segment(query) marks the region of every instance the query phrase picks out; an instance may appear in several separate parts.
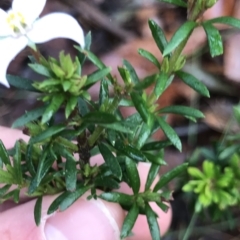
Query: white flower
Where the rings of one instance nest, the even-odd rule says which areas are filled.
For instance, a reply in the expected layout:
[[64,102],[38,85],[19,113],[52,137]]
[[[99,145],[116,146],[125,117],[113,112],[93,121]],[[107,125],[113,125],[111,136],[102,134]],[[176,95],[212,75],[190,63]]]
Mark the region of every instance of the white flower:
[[6,77],[6,74],[9,63],[14,59],[17,54],[29,44],[36,43],[36,44],[45,42],[55,38],[65,38],[72,39],[83,47],[84,47],[84,39],[83,30],[75,19],[70,15],[63,13],[55,13],[49,14],[39,19],[37,19],[42,11],[46,3],[46,0],[13,0],[11,9],[6,12],[0,8],[0,82],[7,87],[9,87]]

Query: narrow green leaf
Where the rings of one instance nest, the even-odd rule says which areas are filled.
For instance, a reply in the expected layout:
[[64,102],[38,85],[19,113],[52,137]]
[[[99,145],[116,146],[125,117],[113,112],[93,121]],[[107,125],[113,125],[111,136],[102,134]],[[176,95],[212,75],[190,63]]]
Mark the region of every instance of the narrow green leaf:
[[222,53],[223,55],[223,45],[222,38],[220,34],[218,29],[215,28],[215,27],[208,23],[203,23],[202,25],[206,33],[208,41],[210,52],[210,53],[212,57],[221,55]]
[[54,95],[50,103],[46,109],[42,117],[42,124],[47,123],[52,117],[59,109],[63,103],[65,99],[65,96],[62,94],[57,94],[55,95]]
[[152,240],[160,240],[160,231],[156,215],[148,203],[146,203],[145,208],[147,220],[149,227],[152,238]]
[[68,119],[71,113],[72,113],[76,106],[78,102],[78,97],[72,96],[70,96],[67,101],[65,109],[65,115],[66,119]]
[[0,198],[5,194],[7,193],[11,186],[11,184],[6,184],[6,185],[0,188]]
[[112,153],[108,147],[104,143],[100,143],[98,146],[101,153],[107,165],[110,169],[113,175],[120,180],[122,179],[122,171],[119,163],[117,159]]
[[149,188],[150,189],[151,186],[156,177],[159,172],[160,166],[156,164],[151,164],[150,170],[149,170],[146,183],[145,186],[145,190],[146,192]]
[[187,167],[188,167],[188,163],[184,163],[180,165],[168,172],[161,176],[160,179],[157,184],[156,184],[154,188],[154,192],[158,191],[159,190],[167,184],[173,179],[179,175],[183,172],[186,171]]
[[138,92],[136,92],[134,91],[130,93],[131,97],[132,100],[134,105],[138,112],[141,116],[142,117],[143,121],[147,123],[148,122],[149,114],[146,104],[141,95],[140,96]]
[[23,181],[22,171],[21,162],[21,153],[20,144],[18,140],[15,144],[14,148],[15,152],[14,157],[13,155],[13,160],[14,176],[15,178],[18,183],[19,184],[21,185]]
[[109,177],[104,177],[100,176],[102,177],[98,177],[94,179],[94,183],[96,188],[103,187],[109,189],[115,189],[115,190],[120,188],[119,181],[120,180],[116,180],[111,177],[113,176]]
[[166,213],[168,210],[169,208],[170,207],[162,202],[156,202],[156,203],[162,211]]
[[106,124],[99,124],[99,125],[104,127],[105,128],[114,130],[119,132],[132,134],[134,132],[133,128],[133,124],[125,122],[126,121],[120,121],[118,122]]
[[132,162],[134,161],[128,158],[127,157],[125,162],[127,174],[130,182],[130,186],[133,190],[134,194],[137,195],[139,191],[140,187],[140,179],[137,167],[135,162]]
[[109,99],[109,94],[108,83],[106,79],[104,78],[101,82],[99,96],[99,105],[101,106],[105,101]]
[[117,122],[117,121],[116,117],[112,114],[104,112],[97,111],[95,112],[90,112],[88,113],[82,118],[84,122],[88,123],[89,124],[109,124]]
[[208,90],[206,86],[192,75],[188,73],[181,71],[177,71],[176,74],[182,81],[193,89],[200,94],[206,97],[210,97],[209,91]]
[[145,89],[149,87],[155,82],[156,82],[157,78],[158,78],[158,74],[154,74],[146,77],[133,87],[135,88],[133,89],[140,91],[138,90],[142,90]]
[[159,0],[157,1],[164,2],[178,6],[183,7],[187,8],[185,7],[187,7],[187,3],[181,0]]
[[159,69],[161,68],[161,66],[159,62],[155,56],[153,54],[146,50],[140,48],[138,51],[139,54],[151,62]]
[[14,128],[22,127],[23,126],[29,122],[36,120],[40,117],[42,116],[45,111],[47,107],[48,106],[45,106],[38,108],[31,111],[29,111],[27,112],[16,120],[14,122],[12,126]]
[[135,144],[138,149],[142,147],[146,142],[148,140],[152,133],[152,126],[147,125],[146,123],[142,122],[142,123],[139,129],[139,134],[138,132],[137,138],[135,135],[136,142]]
[[34,71],[39,74],[47,77],[51,77],[51,73],[49,72],[48,68],[42,65],[42,64],[35,63],[33,64],[28,64],[29,67]]
[[161,165],[159,166],[166,165],[167,165],[163,158],[163,152],[161,149],[160,151],[157,155],[156,153],[154,154],[149,153],[145,152],[144,154],[148,160],[150,162],[154,164]]
[[118,71],[120,74],[123,81],[125,85],[127,85],[131,84],[131,79],[129,71],[124,67],[118,67]]
[[58,125],[55,125],[46,129],[46,130],[42,132],[38,135],[31,138],[30,140],[30,144],[32,144],[44,141],[45,140],[52,137],[57,134],[61,132],[65,129],[66,126],[62,124]]
[[12,174],[8,172],[1,169],[0,170],[0,183],[3,184],[11,184],[9,185],[14,184],[18,184],[18,183]]
[[167,46],[167,42],[166,38],[164,34],[164,32],[160,27],[155,21],[150,19],[148,22],[149,26],[150,29],[155,42],[159,49],[161,53],[163,53],[166,46]]
[[76,191],[72,192],[69,193],[61,202],[59,206],[60,211],[64,211],[65,210],[69,207],[76,201],[84,194],[90,189],[90,186],[81,187],[83,186],[79,187]]
[[77,177],[77,173],[76,162],[73,156],[69,154],[68,153],[65,149],[64,149],[67,154],[66,155],[65,172],[66,189],[69,191],[74,191],[76,189]]
[[3,167],[3,163],[5,165],[11,165],[10,159],[9,158],[8,153],[1,139],[0,140],[0,167],[1,169]]
[[172,145],[172,143],[168,140],[163,140],[161,141],[156,141],[147,143],[140,149],[143,151],[161,150],[162,149],[168,146]]
[[204,114],[200,111],[196,109],[190,107],[178,105],[174,105],[172,106],[168,106],[157,111],[160,113],[168,113],[179,114],[185,116],[189,116],[195,118],[204,118]]
[[81,116],[85,116],[88,112],[89,114],[89,109],[87,104],[85,100],[83,98],[79,97],[78,100],[78,108],[81,115]]
[[136,84],[139,82],[140,82],[140,81],[135,70],[131,64],[126,60],[123,60],[123,65],[125,66],[129,73],[132,81],[135,85]]
[[92,85],[98,81],[102,79],[111,72],[111,68],[110,67],[106,67],[106,68],[101,69],[89,75],[88,76],[88,77],[85,84],[83,85],[85,86]]
[[[102,69],[106,68],[106,66],[96,55],[89,51],[85,49],[82,49],[78,47],[75,48],[77,49],[81,52],[95,65],[100,69]],[[107,74],[107,78],[112,82],[110,83],[114,83],[114,80],[112,76],[110,75],[112,74]]]
[[24,78],[21,77],[8,74],[7,75],[6,77],[10,85],[17,88],[18,89],[20,89],[34,92],[38,92],[38,90],[37,90],[32,86],[33,82],[32,80]]
[[238,145],[233,145],[226,148],[220,153],[218,157],[220,159],[218,160],[223,160],[229,158],[235,153],[239,151],[239,145],[237,144]]
[[51,204],[48,209],[47,214],[49,215],[53,213],[59,209],[59,206],[62,201],[68,196],[69,192],[65,192],[63,193],[56,198]]
[[212,19],[209,20],[204,22],[205,23],[210,24],[219,23],[229,25],[236,28],[240,28],[240,19],[238,19],[233,17],[227,16],[223,16],[225,17],[220,17]]
[[135,204],[133,204],[133,205],[126,216],[123,223],[121,231],[121,236],[120,234],[121,239],[123,239],[127,237],[130,233],[137,219],[139,213],[139,209],[137,205]]
[[154,86],[154,91],[156,98],[159,98],[166,89],[168,80],[169,79],[167,74],[161,71],[162,72],[158,75],[155,87]]
[[164,118],[158,117],[157,119],[160,126],[162,130],[166,136],[176,148],[180,151],[182,150],[182,146],[181,141],[178,136],[177,134],[172,127],[165,122],[166,121],[162,119]]
[[[88,32],[86,36],[85,37],[85,42],[84,40],[85,44],[84,49],[89,50],[90,50],[91,43],[92,41],[92,37],[91,32]],[[81,64],[82,65],[83,65],[86,59],[86,57],[83,53],[79,52],[78,57],[79,61]],[[79,50],[81,48],[78,46],[74,46],[75,48]],[[78,74],[81,75],[81,73]]]
[[100,198],[109,202],[113,202],[118,203],[125,206],[131,206],[134,200],[133,196],[127,194],[116,192],[105,192],[101,194],[100,193],[99,198]]
[[181,26],[175,33],[167,45],[164,50],[163,55],[164,56],[168,55],[170,53],[185,40],[189,37],[192,32],[197,25],[197,23],[192,21],[188,21],[181,25]]
[[41,218],[42,204],[42,196],[39,196],[37,200],[34,207],[34,217],[36,225],[39,226],[41,222]]
[[143,161],[143,162],[147,160],[143,153],[139,150],[138,149],[133,147],[129,145],[125,145],[124,143],[120,141],[116,141],[115,145],[114,146],[116,149],[122,153],[126,154],[126,156],[127,156],[133,160],[137,162],[142,161]]

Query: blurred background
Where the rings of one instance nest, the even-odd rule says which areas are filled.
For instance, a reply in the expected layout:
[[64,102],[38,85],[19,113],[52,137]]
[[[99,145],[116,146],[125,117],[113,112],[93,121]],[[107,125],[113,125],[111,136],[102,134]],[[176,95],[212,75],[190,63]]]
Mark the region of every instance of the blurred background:
[[[204,83],[210,89],[211,99],[201,97],[188,87],[183,84],[179,79],[174,79],[173,83],[161,97],[159,101],[160,107],[175,104],[183,104],[199,108],[205,114],[206,118],[197,124],[192,124],[180,117],[170,116],[168,120],[183,140],[183,152],[180,153],[171,148],[166,151],[165,159],[169,164],[160,171],[164,172],[183,162],[193,151],[196,147],[207,146],[213,141],[220,138],[228,125],[228,131],[237,133],[240,127],[232,121],[229,125],[232,115],[232,107],[239,102],[240,78],[240,32],[223,25],[218,25],[224,42],[224,54],[219,57],[211,58],[208,52],[207,40],[203,29],[197,27],[183,52],[187,57],[187,63],[184,69],[191,73]],[[186,9],[177,7],[154,0],[48,0],[44,10],[42,16],[52,12],[65,12],[75,17],[84,29],[85,34],[91,31],[92,35],[92,43],[91,50],[102,59],[105,64],[112,67],[113,75],[118,76],[117,66],[121,65],[123,59],[127,59],[135,68],[140,78],[150,75],[157,71],[154,65],[142,58],[137,52],[139,48],[147,49],[161,60],[162,57],[153,40],[148,25],[148,19],[154,19],[162,28],[169,40],[177,29],[186,19]],[[26,111],[31,109],[38,105],[37,96],[12,88],[8,89],[0,85],[0,125],[11,126],[12,122]],[[202,18],[209,19],[220,16],[233,16],[240,19],[240,0],[219,0],[217,4],[206,12]],[[26,47],[12,62],[9,67],[8,73],[31,79],[42,79],[28,68],[28,59],[29,51]],[[73,56],[77,54],[73,46],[74,42],[64,39],[56,39],[38,46],[44,56],[58,57],[59,52],[63,50]],[[185,206],[174,219],[173,226],[175,230],[188,221]],[[88,74],[96,69],[88,61],[84,67],[83,74]],[[0,1],[0,8],[7,10],[12,5],[10,0]],[[216,238],[211,238],[212,233],[206,238],[200,239],[231,239],[232,235],[228,238],[221,238],[227,236],[221,234]],[[165,138],[161,132],[154,136],[158,139]],[[175,239],[173,235],[164,239]],[[174,183],[170,187],[174,188]],[[181,199],[177,204],[181,204]]]

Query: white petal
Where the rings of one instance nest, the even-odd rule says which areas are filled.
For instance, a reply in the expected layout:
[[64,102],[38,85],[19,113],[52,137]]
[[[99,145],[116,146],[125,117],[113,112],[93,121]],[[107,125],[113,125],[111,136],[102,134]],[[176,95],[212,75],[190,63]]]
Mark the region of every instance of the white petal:
[[21,50],[25,48],[28,42],[27,38],[25,37],[15,38],[7,37],[9,38],[1,39],[0,42],[0,83],[1,83],[7,87],[9,87],[9,85],[6,79],[6,75],[7,69],[9,64]]
[[84,47],[84,38],[83,31],[81,27],[77,21],[71,16],[67,14],[63,13],[53,13],[45,16],[35,22],[33,26],[33,29],[27,33],[27,35],[30,39],[32,41],[36,43],[43,43],[55,38],[66,38],[71,39],[79,44],[83,47]]
[[44,7],[46,3],[46,0],[13,0],[12,7],[13,10],[17,12],[19,12],[23,15],[25,19],[28,24],[32,24],[39,16],[43,10]]
[[11,35],[12,32],[9,25],[8,25],[6,20],[7,18],[7,14],[4,10],[0,9],[0,34],[1,38],[3,36],[7,36]]

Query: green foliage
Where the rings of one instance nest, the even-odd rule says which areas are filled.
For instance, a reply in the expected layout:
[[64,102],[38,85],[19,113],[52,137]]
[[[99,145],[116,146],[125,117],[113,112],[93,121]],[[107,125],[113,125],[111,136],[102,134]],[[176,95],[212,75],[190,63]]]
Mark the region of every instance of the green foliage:
[[[163,0],[169,3],[188,8],[188,20],[176,32],[169,42],[160,26],[152,20],[148,22],[154,40],[163,57],[162,63],[151,53],[143,49],[139,49],[139,54],[154,64],[159,71],[140,80],[134,68],[127,60],[123,60],[123,64],[118,68],[123,84],[111,74],[111,68],[107,67],[97,56],[90,51],[91,34],[87,34],[85,48],[77,47],[78,57],[73,58],[68,54],[60,53],[58,59],[50,57],[46,59],[37,51],[38,60],[31,57],[30,68],[44,77],[44,81],[38,82],[10,75],[7,76],[10,84],[21,89],[38,92],[42,106],[26,113],[14,122],[13,127],[24,127],[24,132],[31,137],[29,142],[17,141],[13,149],[8,152],[0,140],[0,181],[3,185],[0,189],[0,202],[6,201],[11,198],[18,203],[20,190],[27,189],[26,193],[28,197],[37,197],[34,213],[36,224],[40,224],[42,196],[61,193],[53,202],[48,209],[48,215],[58,210],[63,211],[69,207],[84,194],[88,193],[88,199],[99,198],[120,204],[128,212],[122,227],[121,238],[125,238],[130,234],[138,215],[142,214],[146,215],[152,239],[157,240],[161,238],[156,214],[150,206],[148,202],[154,202],[165,212],[169,207],[165,204],[171,200],[171,192],[167,190],[168,183],[186,171],[188,163],[180,165],[163,175],[157,183],[151,187],[162,165],[167,164],[164,160],[164,149],[171,145],[181,151],[182,147],[180,138],[167,121],[168,113],[179,114],[193,121],[205,117],[200,111],[186,106],[170,106],[162,108],[158,103],[159,99],[172,82],[175,75],[197,92],[205,97],[209,97],[209,92],[204,84],[188,73],[182,71],[186,59],[182,52],[193,30],[198,26],[202,26],[206,32],[209,43],[210,52],[213,57],[222,53],[222,41],[218,30],[214,27],[213,23],[225,23],[239,28],[238,20],[226,17],[199,23],[197,19],[205,9],[209,8],[214,1],[209,2],[204,0],[193,1],[171,0]],[[230,166],[222,168],[209,161],[204,162],[202,172],[196,168],[190,166],[187,171],[195,179],[184,185],[184,190],[193,191],[199,195],[199,202],[202,208],[216,203],[221,209],[240,201],[237,192],[239,181],[233,182],[233,178],[240,179],[240,175],[236,169],[238,163],[238,155],[233,155],[238,148],[227,146],[218,157],[222,162],[227,158],[232,158]],[[151,164],[144,190],[140,192],[140,178],[138,168],[138,162],[147,162]],[[86,76],[82,76],[82,68],[86,59],[96,66],[97,70]],[[103,156],[104,162],[100,165],[90,165],[90,158],[98,152]],[[98,81],[100,84],[98,100],[92,100],[89,91]],[[119,109],[123,107],[135,107],[136,112],[124,119]],[[129,185],[133,193],[129,194],[114,191],[124,182]],[[167,140],[159,141],[151,139],[157,131],[163,131]],[[235,108],[235,112],[239,121],[239,108]],[[101,189],[102,193],[98,194],[97,189]],[[110,93],[109,88],[113,89],[114,93]]]

